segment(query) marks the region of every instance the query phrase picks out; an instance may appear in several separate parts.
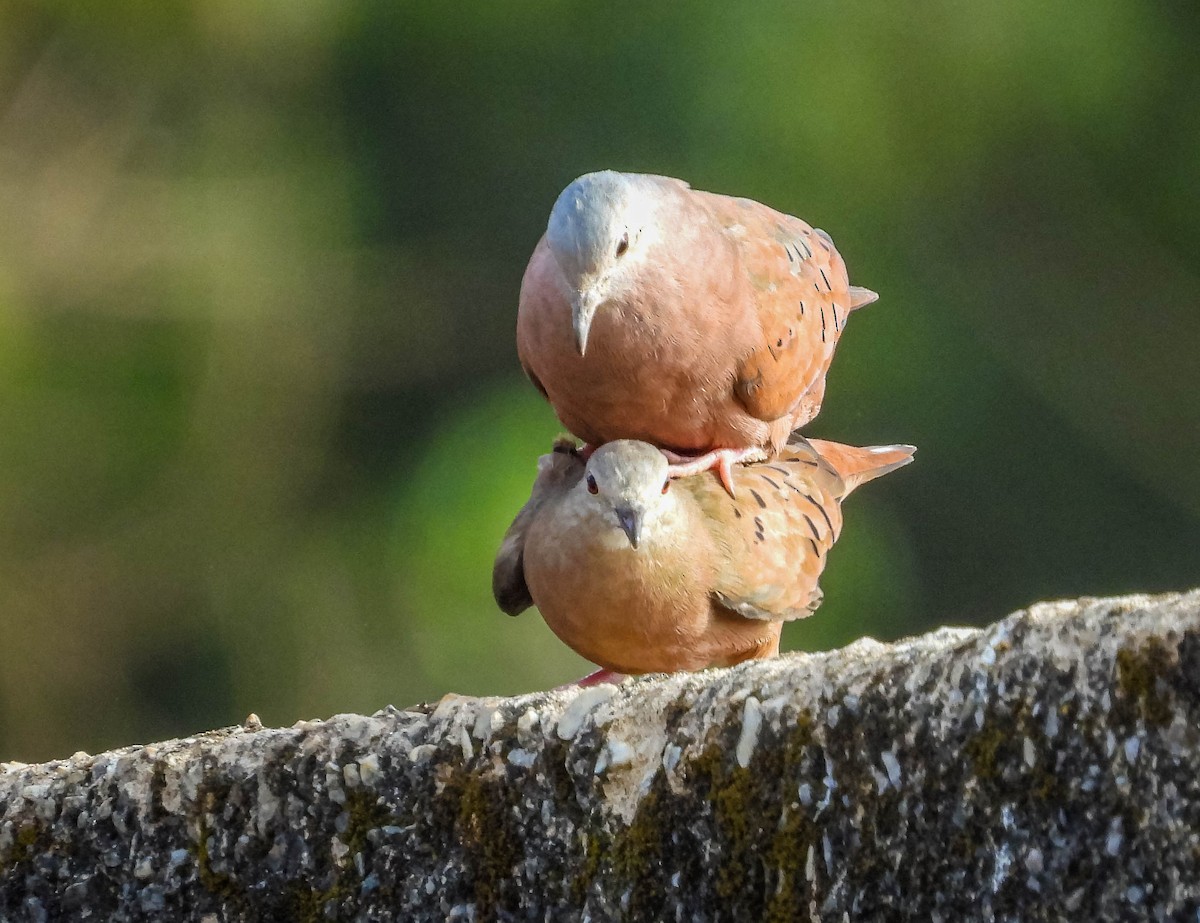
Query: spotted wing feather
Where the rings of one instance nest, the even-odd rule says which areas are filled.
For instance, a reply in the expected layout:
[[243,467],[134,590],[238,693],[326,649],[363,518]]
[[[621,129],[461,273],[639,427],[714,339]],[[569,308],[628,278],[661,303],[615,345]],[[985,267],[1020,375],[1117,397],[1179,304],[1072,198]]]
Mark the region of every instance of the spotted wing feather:
[[793,429],[808,422],[819,410],[824,392],[824,379],[849,312],[864,301],[850,290],[845,264],[828,235],[803,221],[750,200],[715,197],[714,207],[728,235],[737,242],[759,329],[756,347],[739,362],[734,388],[740,403],[754,416],[767,422],[790,416]]
[[910,463],[916,449],[907,445],[855,447],[795,436],[776,460],[735,469],[736,501],[707,481],[700,482],[704,491],[703,505],[726,557],[712,596],[718,604],[747,618],[787,621],[808,616],[819,606],[822,596],[818,584],[829,550],[839,536],[842,524],[841,503],[856,486]]
[[822,598],[818,583],[828,552],[840,533],[842,522],[839,501],[845,490],[840,478],[807,443],[789,447],[774,461],[735,470],[736,500],[706,480],[697,484],[716,542],[723,552],[721,565],[712,598],[723,607],[748,618],[787,622],[813,613]]

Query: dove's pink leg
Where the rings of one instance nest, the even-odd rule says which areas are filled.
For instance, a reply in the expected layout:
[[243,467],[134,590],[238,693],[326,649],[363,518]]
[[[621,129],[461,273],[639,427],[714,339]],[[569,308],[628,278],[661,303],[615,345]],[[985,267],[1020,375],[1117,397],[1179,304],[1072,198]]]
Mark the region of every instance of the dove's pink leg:
[[601,669],[573,682],[556,687],[556,689],[566,689],[587,687],[607,683],[619,684],[627,678],[626,674],[619,673],[612,671]]
[[732,482],[732,465],[763,461],[767,455],[761,448],[747,448],[745,449],[717,449],[697,457],[684,456],[665,450],[661,450],[670,464],[667,475],[671,478],[679,478],[702,473],[709,470],[715,471],[719,480],[731,497],[736,497]]

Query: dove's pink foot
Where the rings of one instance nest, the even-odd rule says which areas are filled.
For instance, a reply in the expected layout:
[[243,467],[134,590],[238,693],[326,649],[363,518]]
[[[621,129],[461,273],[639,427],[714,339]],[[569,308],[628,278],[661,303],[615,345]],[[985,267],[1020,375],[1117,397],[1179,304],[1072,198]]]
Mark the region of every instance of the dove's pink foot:
[[628,678],[626,674],[618,673],[613,671],[601,669],[571,683],[565,684],[555,688],[560,689],[579,688],[593,686],[603,683],[609,683],[618,684]]
[[763,461],[767,457],[765,452],[757,447],[745,449],[717,449],[697,457],[685,456],[665,450],[661,450],[670,464],[667,475],[671,478],[680,478],[702,473],[709,470],[715,471],[720,482],[731,497],[736,497],[732,482],[732,465]]

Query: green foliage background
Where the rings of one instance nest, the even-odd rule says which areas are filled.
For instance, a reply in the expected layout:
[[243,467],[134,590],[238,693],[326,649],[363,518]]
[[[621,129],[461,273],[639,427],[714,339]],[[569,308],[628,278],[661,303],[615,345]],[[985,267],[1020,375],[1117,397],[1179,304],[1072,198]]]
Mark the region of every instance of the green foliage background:
[[587,670],[535,617],[503,618],[489,600],[490,558],[557,424],[518,371],[512,334],[520,276],[558,190],[580,172],[607,167],[678,174],[700,188],[755,196],[833,233],[857,281],[884,296],[849,325],[814,434],[856,443],[915,442],[919,463],[854,496],[818,617],[785,633],[790,646],[812,648],[991,618],[1039,597],[1177,588],[1200,582],[1200,309],[1200,66],[1200,6],[1152,2],[864,3],[849,2],[489,3],[179,0],[33,3],[0,2],[0,759],[42,759],[234,723],[253,709],[271,724],[458,693],[510,693],[567,681]]

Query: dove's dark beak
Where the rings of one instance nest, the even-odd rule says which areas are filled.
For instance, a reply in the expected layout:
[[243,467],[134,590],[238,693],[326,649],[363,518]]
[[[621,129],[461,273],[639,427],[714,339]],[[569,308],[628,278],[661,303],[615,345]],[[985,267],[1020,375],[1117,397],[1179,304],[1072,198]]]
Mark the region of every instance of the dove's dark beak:
[[640,511],[625,507],[617,507],[615,511],[619,523],[629,540],[631,545],[635,550],[639,546],[642,518]]
[[575,335],[576,346],[580,357],[585,355],[590,328],[597,308],[603,297],[598,286],[592,286],[576,292],[572,299],[572,324]]

